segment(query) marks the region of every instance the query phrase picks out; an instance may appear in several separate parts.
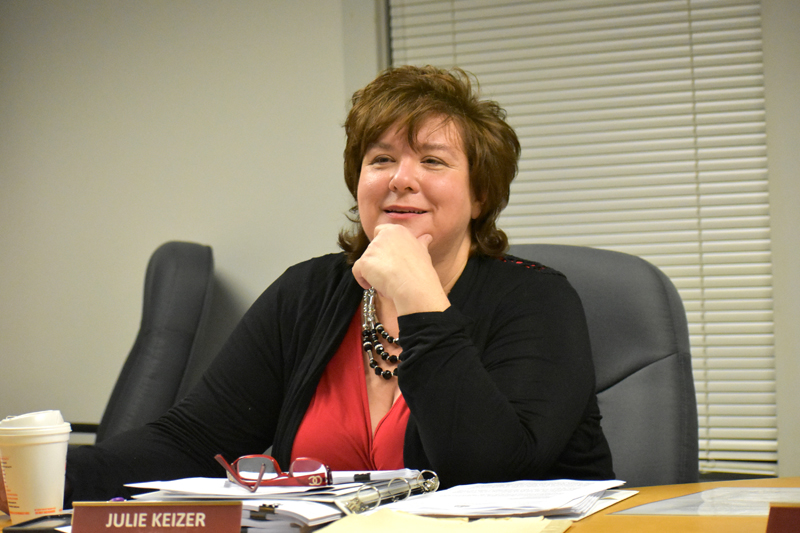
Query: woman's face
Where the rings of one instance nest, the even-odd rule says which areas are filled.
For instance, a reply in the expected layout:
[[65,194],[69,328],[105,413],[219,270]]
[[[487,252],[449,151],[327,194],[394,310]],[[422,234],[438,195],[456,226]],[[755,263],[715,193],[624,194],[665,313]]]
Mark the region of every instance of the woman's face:
[[470,222],[480,214],[481,203],[474,198],[470,187],[468,162],[458,128],[453,122],[434,117],[423,122],[416,139],[416,150],[408,144],[406,130],[392,126],[374,143],[368,147],[363,159],[358,186],[357,199],[361,223],[368,238],[372,241],[376,225],[389,223],[404,225],[417,237],[427,233],[434,237],[428,249],[435,263],[455,257],[461,251],[468,251],[471,243]]

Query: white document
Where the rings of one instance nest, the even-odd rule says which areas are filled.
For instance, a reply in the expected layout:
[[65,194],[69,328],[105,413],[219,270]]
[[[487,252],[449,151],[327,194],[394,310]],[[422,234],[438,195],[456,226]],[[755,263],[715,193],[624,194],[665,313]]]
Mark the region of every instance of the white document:
[[568,520],[549,520],[542,517],[526,517],[486,518],[471,520],[456,518],[433,518],[413,515],[382,508],[376,512],[368,514],[352,514],[325,527],[325,533],[466,533],[564,533],[570,526],[572,522]]
[[419,470],[402,469],[398,470],[360,471],[336,471],[332,472],[335,488],[327,487],[299,486],[261,486],[253,493],[238,485],[230,482],[225,478],[189,478],[166,481],[153,481],[127,484],[128,487],[161,491],[162,495],[169,493],[185,498],[188,496],[206,498],[218,498],[255,499],[270,496],[297,494],[309,492],[336,491],[345,491],[368,481],[388,481],[395,478],[416,478],[419,474]]
[[[402,470],[355,472],[333,472],[335,485],[330,486],[261,486],[254,493],[224,478],[189,478],[166,481],[152,481],[128,484],[129,487],[154,491],[134,496],[137,500],[216,499],[237,499],[241,500],[275,498],[305,499],[332,503],[336,497],[354,493],[366,483],[385,484],[394,478],[415,479],[419,474],[418,470],[400,469]],[[370,481],[361,481],[368,477]]]
[[[340,510],[334,506],[316,502],[289,500],[248,500],[243,502],[243,515],[242,526],[247,525],[251,527],[264,528],[268,522],[277,521],[294,523],[306,526],[315,526],[335,520],[343,516]],[[272,509],[272,513],[268,513],[259,519],[255,518],[254,513],[258,516],[258,511],[263,506]]]
[[[258,499],[273,495],[300,494],[316,488],[307,486],[293,487],[271,486],[259,487],[255,493],[249,491],[240,486],[230,482],[225,478],[185,478],[176,480],[164,481],[155,481],[127,484],[128,487],[161,491],[162,496],[172,495],[176,498],[186,499],[187,497],[208,498]],[[140,499],[146,495],[140,495],[134,497]]]
[[599,481],[557,480],[536,481],[524,480],[513,482],[463,485],[382,506],[419,515],[438,516],[466,516],[470,517],[526,515],[580,515],[589,511],[604,494],[606,490],[621,486],[625,482],[617,480]]
[[606,490],[602,497],[589,509],[584,512],[573,515],[571,514],[564,514],[558,515],[558,518],[564,518],[577,521],[596,513],[621,501],[633,496],[639,492],[635,490]]

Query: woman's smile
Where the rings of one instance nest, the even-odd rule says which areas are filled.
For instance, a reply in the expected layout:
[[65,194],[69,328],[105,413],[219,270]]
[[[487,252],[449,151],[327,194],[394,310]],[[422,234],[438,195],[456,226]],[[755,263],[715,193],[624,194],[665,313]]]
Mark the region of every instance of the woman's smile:
[[427,210],[412,207],[402,206],[396,206],[392,205],[384,209],[384,211],[390,218],[401,219],[413,218],[415,216],[423,215],[427,213]]

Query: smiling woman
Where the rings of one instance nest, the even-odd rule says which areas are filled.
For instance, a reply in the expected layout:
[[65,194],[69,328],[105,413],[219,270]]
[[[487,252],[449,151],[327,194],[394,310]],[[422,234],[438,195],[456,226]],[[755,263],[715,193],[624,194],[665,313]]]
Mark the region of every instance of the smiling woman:
[[339,235],[344,252],[313,259],[289,268],[251,307],[199,384],[186,398],[155,423],[104,441],[99,445],[70,451],[67,468],[69,498],[100,499],[129,495],[123,485],[129,482],[225,474],[221,466],[240,456],[259,454],[272,445],[276,472],[304,457],[332,470],[427,469],[436,471],[443,485],[523,479],[560,478],[600,479],[613,477],[610,453],[600,425],[588,335],[580,300],[563,275],[544,266],[504,255],[508,240],[495,223],[508,198],[519,155],[519,143],[497,103],[480,100],[465,72],[402,66],[385,72],[356,95],[346,123],[345,180],[354,200],[354,228]]

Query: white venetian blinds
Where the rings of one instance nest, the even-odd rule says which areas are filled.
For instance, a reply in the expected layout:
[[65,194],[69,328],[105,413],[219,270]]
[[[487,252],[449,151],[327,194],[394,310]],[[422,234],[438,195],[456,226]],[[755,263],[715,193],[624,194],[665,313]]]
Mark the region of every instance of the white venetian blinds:
[[594,246],[640,255],[659,266],[673,280],[682,295],[689,319],[700,422],[700,470],[754,473],[776,473],[776,444],[770,249],[759,1],[753,0],[577,0],[517,1],[481,0],[390,0],[392,64],[459,66],[477,75],[484,95],[501,102],[524,147],[520,170],[501,224],[513,243],[548,242]]

